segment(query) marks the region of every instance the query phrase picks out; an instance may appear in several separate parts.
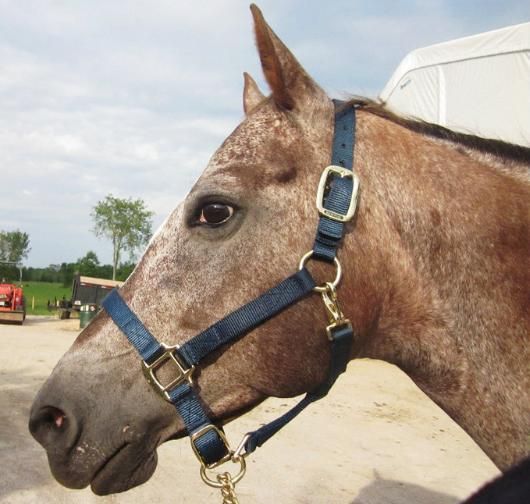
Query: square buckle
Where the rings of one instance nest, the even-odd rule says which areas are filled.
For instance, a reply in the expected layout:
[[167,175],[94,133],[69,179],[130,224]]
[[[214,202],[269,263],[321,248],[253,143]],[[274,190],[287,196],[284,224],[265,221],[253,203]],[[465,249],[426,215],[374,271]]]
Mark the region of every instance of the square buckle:
[[[171,402],[169,392],[174,388],[187,380],[191,385],[192,381],[191,376],[195,368],[194,366],[189,367],[183,360],[178,353],[178,345],[172,346],[168,346],[161,344],[165,352],[157,358],[153,363],[149,364],[143,361],[143,372],[146,379],[157,393],[161,395],[166,401]],[[173,363],[177,376],[169,382],[164,385],[157,377],[156,372],[167,362]]]
[[[351,170],[335,165],[331,165],[325,168],[321,176],[317,192],[316,204],[319,214],[327,217],[335,221],[342,222],[348,222],[353,218],[357,206],[357,202],[359,185],[359,180],[356,174]],[[330,174],[336,174],[342,178],[347,177],[351,178],[353,182],[353,186],[351,198],[346,215],[324,208],[324,198],[327,182]]]
[[[204,468],[208,469],[212,469],[219,466],[224,463],[231,459],[233,453],[230,448],[229,444],[225,435],[224,432],[214,425],[212,424],[207,424],[191,435],[190,440],[192,448],[196,456]],[[198,439],[213,430],[222,441],[226,449],[226,454],[223,458],[216,462],[208,464],[204,461],[195,443],[197,439]]]

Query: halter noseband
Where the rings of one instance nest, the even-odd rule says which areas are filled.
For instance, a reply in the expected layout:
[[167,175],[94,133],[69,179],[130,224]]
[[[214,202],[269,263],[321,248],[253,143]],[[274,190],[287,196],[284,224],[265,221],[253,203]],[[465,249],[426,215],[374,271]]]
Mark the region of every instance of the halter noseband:
[[[345,371],[350,355],[353,342],[353,331],[350,323],[343,315],[337,303],[336,288],[341,278],[341,269],[336,254],[344,232],[344,224],[352,219],[356,209],[359,180],[352,170],[353,162],[355,127],[355,108],[336,101],[336,108],[332,155],[332,164],[323,171],[317,193],[317,206],[320,216],[313,249],[302,257],[298,271],[250,302],[242,306],[180,346],[168,346],[158,342],[126,304],[116,289],[103,300],[102,306],[138,352],[143,361],[143,370],[146,378],[156,392],[173,405],[184,422],[193,449],[201,464],[201,476],[208,485],[220,488],[224,486],[218,474],[217,480],[211,479],[206,472],[230,460],[241,465],[236,476],[230,477],[233,485],[242,478],[246,469],[245,457],[265,442],[301,412],[309,404],[325,396],[340,374]],[[236,340],[314,291],[321,293],[330,323],[326,329],[331,346],[331,358],[327,377],[315,390],[308,392],[300,402],[284,415],[255,431],[246,434],[236,450],[231,450],[222,429],[210,421],[193,386],[193,371],[204,357],[226,344]],[[335,264],[337,269],[336,279],[318,287],[305,265],[311,258]],[[156,372],[162,367],[169,364],[173,366],[176,375],[168,382],[161,382]]]

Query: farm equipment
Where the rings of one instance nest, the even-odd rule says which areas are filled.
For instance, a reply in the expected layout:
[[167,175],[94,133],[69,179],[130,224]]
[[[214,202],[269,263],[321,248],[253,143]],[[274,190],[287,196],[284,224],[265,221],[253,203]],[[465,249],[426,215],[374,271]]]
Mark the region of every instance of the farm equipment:
[[99,310],[101,302],[113,288],[121,286],[123,282],[109,280],[78,275],[73,278],[72,291],[72,295],[71,300],[62,300],[58,302],[59,315],[61,319],[69,319],[72,312],[87,312],[91,313]]
[[22,325],[26,316],[25,301],[22,287],[17,287],[16,285],[8,283],[0,283],[0,321],[14,322]]

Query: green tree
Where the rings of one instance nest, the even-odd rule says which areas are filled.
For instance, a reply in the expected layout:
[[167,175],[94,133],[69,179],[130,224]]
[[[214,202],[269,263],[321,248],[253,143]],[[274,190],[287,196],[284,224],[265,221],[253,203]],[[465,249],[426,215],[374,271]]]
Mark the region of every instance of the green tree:
[[13,231],[0,231],[0,260],[7,261],[11,261],[17,263],[21,263],[22,259],[27,258],[28,254],[31,249],[29,245],[30,241],[28,234],[19,230]]
[[74,277],[77,265],[74,263],[61,263],[59,274],[64,286],[67,287],[71,285],[73,281],[73,277]]
[[77,264],[77,268],[80,274],[88,276],[94,277],[98,276],[99,272],[100,264],[98,257],[94,251],[88,251],[84,257],[78,259]]
[[106,237],[112,241],[113,249],[113,279],[116,280],[116,272],[122,252],[126,249],[133,258],[138,249],[147,243],[152,233],[152,219],[153,213],[147,209],[142,199],[121,199],[109,194],[95,206],[91,215],[95,221],[94,233],[99,237]]
[[128,278],[136,266],[136,262],[131,261],[130,262],[122,263],[118,269],[116,274],[117,280],[124,281]]

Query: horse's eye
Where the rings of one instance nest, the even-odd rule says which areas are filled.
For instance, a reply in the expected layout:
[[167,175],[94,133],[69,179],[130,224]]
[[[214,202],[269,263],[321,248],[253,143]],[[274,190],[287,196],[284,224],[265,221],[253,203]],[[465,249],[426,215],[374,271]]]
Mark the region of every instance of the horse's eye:
[[230,219],[234,212],[234,208],[230,206],[225,204],[215,203],[211,203],[203,207],[200,214],[199,223],[202,224],[218,225],[224,223]]

